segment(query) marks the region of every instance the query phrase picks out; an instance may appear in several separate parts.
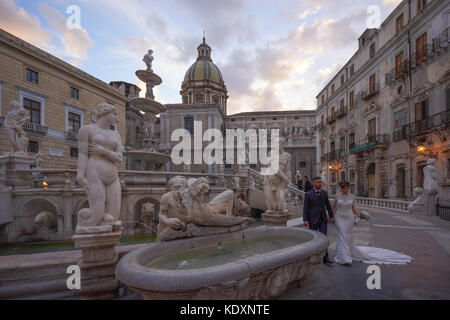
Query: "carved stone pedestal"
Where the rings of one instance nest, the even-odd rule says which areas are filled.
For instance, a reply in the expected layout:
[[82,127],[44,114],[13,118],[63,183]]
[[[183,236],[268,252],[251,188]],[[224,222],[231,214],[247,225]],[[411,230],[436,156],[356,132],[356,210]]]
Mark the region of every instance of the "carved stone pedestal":
[[83,299],[91,300],[98,299],[110,299],[114,298],[115,292],[118,288],[119,282],[114,275],[115,268],[118,258],[115,248],[116,244],[119,242],[122,230],[117,232],[88,234],[75,234],[72,238],[75,244],[75,247],[80,248],[82,252],[82,256],[78,264],[81,270],[81,289],[79,293]]
[[0,186],[9,186],[13,187],[20,186],[30,186],[31,180],[31,176],[30,165],[35,162],[32,158],[28,157],[26,153],[18,152],[0,156]]
[[276,211],[265,211],[261,216],[263,222],[268,226],[285,226],[287,225],[287,221],[291,219],[292,214],[290,213],[283,213]]

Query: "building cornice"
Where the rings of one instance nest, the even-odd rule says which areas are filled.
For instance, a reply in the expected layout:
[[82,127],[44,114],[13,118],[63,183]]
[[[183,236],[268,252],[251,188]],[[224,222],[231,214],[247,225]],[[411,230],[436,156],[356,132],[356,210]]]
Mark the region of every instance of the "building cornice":
[[0,42],[8,46],[10,46],[45,63],[63,71],[79,79],[105,91],[124,101],[128,101],[127,97],[121,94],[119,90],[114,88],[107,83],[77,68],[62,60],[11,34],[0,28]]

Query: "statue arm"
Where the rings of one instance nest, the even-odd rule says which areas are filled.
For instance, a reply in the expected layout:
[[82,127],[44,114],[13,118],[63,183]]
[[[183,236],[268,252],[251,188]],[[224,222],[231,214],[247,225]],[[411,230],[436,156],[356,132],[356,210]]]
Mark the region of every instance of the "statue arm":
[[87,187],[87,182],[85,176],[87,168],[89,156],[89,127],[86,126],[79,129],[78,134],[78,150],[79,152],[77,166],[77,180],[83,188]]
[[111,151],[107,149],[102,146],[98,145],[95,146],[95,152],[104,157],[108,158],[110,161],[115,162],[122,162],[123,160],[123,149],[122,142],[118,133],[114,133],[117,135],[118,140],[118,144],[117,148],[113,151]]

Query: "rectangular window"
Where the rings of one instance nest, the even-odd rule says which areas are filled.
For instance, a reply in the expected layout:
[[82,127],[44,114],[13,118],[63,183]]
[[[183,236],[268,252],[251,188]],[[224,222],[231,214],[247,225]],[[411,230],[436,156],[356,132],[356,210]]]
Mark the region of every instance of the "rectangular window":
[[355,147],[355,135],[354,133],[350,133],[349,136],[349,149],[350,149]]
[[341,136],[343,137],[340,137],[340,143],[339,141],[340,145],[339,146],[341,150],[345,150],[346,149],[345,142],[345,136]]
[[331,177],[332,183],[336,183],[336,173],[334,172],[332,172]]
[[376,134],[376,120],[375,118],[368,121],[368,136],[370,137],[374,137]]
[[322,113],[321,118],[321,126],[324,127],[324,116]]
[[74,100],[79,100],[79,89],[72,87],[70,87],[70,94],[71,98],[76,99]]
[[340,104],[340,112],[343,113],[345,108],[345,104],[344,106],[345,102],[344,99],[341,99]]
[[372,43],[370,46],[370,58],[373,58],[375,55],[375,43]]
[[345,80],[343,79],[345,79],[343,74],[342,76],[341,74],[341,81],[340,79],[341,85],[342,86],[343,85]]
[[306,161],[300,161],[299,164],[299,168],[306,168]]
[[39,143],[36,141],[29,141],[28,144],[27,151],[31,153],[38,153],[39,151]]
[[417,0],[417,12],[421,11],[426,5],[427,4],[426,0]]
[[26,80],[33,83],[38,84],[39,82],[38,72],[28,69],[26,69]]
[[416,103],[415,108],[415,119],[416,121],[420,121],[426,119],[428,116],[428,105],[427,100],[423,100],[423,101]]
[[349,106],[351,110],[353,108],[355,104],[354,95],[354,91],[351,91],[349,95]]
[[396,33],[400,33],[399,32],[403,27],[403,12],[396,20]]
[[31,122],[39,124],[41,123],[40,118],[41,120],[41,116],[40,114],[41,110],[41,106],[40,102],[39,102],[25,98],[23,99],[23,103],[24,109],[26,109],[29,113],[28,120]]
[[331,89],[332,95],[334,93],[335,89],[334,83],[333,85],[332,83]]
[[353,63],[350,67],[350,75],[351,77],[354,73],[354,67]]
[[374,74],[370,76],[369,81],[369,89],[371,94],[375,93],[376,87],[376,75]]
[[395,71],[396,77],[397,79],[403,77],[403,50],[402,52],[397,55],[396,54],[395,61]]
[[447,161],[447,179],[450,179],[450,158],[448,158]]
[[81,125],[81,116],[78,114],[70,112],[68,112],[68,131],[77,132],[78,132],[79,129]]
[[400,110],[402,111],[395,112],[394,117],[394,129],[397,130],[401,129],[406,123],[406,114],[405,110]]
[[323,100],[321,100],[323,105],[324,103],[324,96],[323,94],[321,99]]
[[194,133],[194,118],[192,117],[185,117],[184,120],[184,127],[192,136]]
[[70,150],[70,154],[72,158],[78,158],[78,148],[75,148],[71,147]]
[[446,110],[450,110],[450,88],[447,88],[446,91]]
[[419,65],[419,64],[427,59],[427,52],[426,48],[427,42],[427,34],[425,31],[425,33],[420,36],[420,37],[416,39],[416,64]]

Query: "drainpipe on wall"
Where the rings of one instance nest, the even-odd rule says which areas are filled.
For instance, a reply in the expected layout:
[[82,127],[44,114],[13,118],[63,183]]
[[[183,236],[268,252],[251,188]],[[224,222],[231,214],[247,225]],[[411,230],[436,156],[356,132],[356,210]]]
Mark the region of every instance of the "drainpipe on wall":
[[[410,96],[408,100],[408,123],[411,124],[411,105],[412,83],[411,60],[412,59],[411,50],[410,30],[408,30],[407,39],[408,50],[409,64],[408,81],[409,83],[409,96]],[[412,138],[410,133],[409,135],[409,169],[410,185],[410,189],[409,196],[411,200],[413,196],[413,178],[412,155]],[[411,17],[411,0],[409,0],[408,3],[408,24],[410,23]]]

